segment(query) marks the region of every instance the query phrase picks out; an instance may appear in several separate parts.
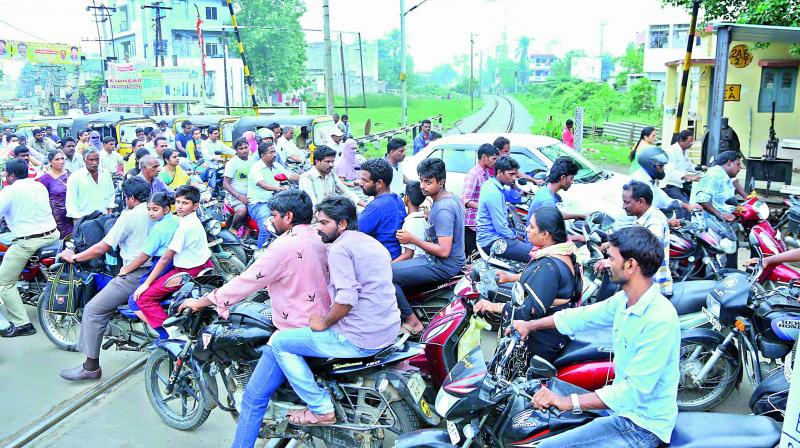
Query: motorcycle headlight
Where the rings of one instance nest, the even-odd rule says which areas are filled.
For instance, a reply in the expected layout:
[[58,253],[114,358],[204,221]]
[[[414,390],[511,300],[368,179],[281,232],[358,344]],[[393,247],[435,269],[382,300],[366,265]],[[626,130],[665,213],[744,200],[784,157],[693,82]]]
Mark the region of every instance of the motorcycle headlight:
[[219,221],[215,220],[211,220],[207,223],[206,228],[208,233],[213,236],[217,236],[221,231],[221,225]]
[[511,295],[512,301],[515,306],[522,306],[525,301],[525,295],[524,290],[520,282],[515,282],[513,286],[511,291]]
[[719,318],[721,305],[711,294],[708,294],[706,300],[706,307],[709,312],[715,317]]
[[719,247],[722,252],[726,254],[734,254],[737,250],[737,246],[736,242],[728,238],[722,238],[719,243]]
[[441,417],[444,418],[452,407],[459,401],[459,398],[449,394],[442,387],[438,393],[436,399],[434,408],[436,413]]
[[767,204],[761,201],[756,201],[753,207],[759,219],[764,220],[769,219],[769,208]]

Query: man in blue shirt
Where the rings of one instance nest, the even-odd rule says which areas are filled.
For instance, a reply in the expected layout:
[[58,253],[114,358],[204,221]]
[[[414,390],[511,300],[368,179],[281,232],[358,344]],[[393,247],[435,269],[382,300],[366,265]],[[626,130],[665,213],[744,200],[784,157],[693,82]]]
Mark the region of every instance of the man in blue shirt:
[[477,243],[484,251],[489,252],[492,244],[496,241],[502,239],[507,243],[505,252],[499,255],[505,258],[527,263],[531,259],[529,254],[533,247],[530,243],[524,242],[522,236],[509,226],[508,211],[504,193],[505,187],[513,184],[517,178],[519,165],[512,157],[504,156],[499,158],[495,164],[495,175],[483,184],[479,197],[476,223]]
[[610,236],[609,258],[612,281],[621,284],[622,290],[607,300],[596,304],[563,310],[551,316],[530,321],[515,320],[512,324],[524,340],[531,332],[555,328],[560,332],[571,336],[582,331],[605,328],[612,331],[615,377],[613,384],[593,392],[579,395],[561,396],[544,387],[537,391],[532,400],[534,406],[543,410],[553,405],[560,410],[580,414],[584,410],[608,409],[613,412],[610,416],[598,418],[585,425],[545,440],[538,447],[545,448],[570,446],[637,447],[658,447],[662,442],[669,443],[677,415],[677,389],[679,382],[680,328],[675,308],[659,291],[652,278],[661,264],[664,253],[658,238],[645,228],[637,226],[621,229]]
[[431,121],[427,119],[421,121],[421,132],[414,138],[413,147],[413,154],[417,154],[421,150],[425,148],[430,142],[432,138],[431,133]]
[[374,198],[366,207],[359,217],[358,222],[359,231],[371,236],[380,242],[389,252],[393,260],[399,257],[402,252],[400,244],[396,237],[396,232],[401,229],[406,215],[404,204],[396,194],[390,191],[393,175],[393,171],[389,162],[383,158],[375,158],[365,161],[361,166],[361,186],[364,194]]
[[[546,179],[546,184],[540,187],[537,191],[532,201],[529,205],[528,222],[531,218],[537,209],[548,207],[556,207],[561,200],[558,194],[559,191],[567,191],[573,183],[575,175],[579,172],[579,167],[575,161],[571,158],[563,155],[555,160]],[[562,211],[562,216],[565,220],[570,219],[585,219],[585,215],[568,213]]]

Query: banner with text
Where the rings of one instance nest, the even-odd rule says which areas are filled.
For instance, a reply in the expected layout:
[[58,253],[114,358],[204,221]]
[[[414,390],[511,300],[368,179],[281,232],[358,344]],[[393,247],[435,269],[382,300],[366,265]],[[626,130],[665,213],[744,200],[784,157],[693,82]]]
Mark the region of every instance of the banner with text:
[[6,59],[39,64],[60,65],[80,65],[81,61],[81,55],[79,46],[64,44],[15,41],[0,39],[0,60]]
[[118,106],[141,106],[144,104],[143,93],[142,69],[138,63],[109,63],[107,79],[108,85],[107,89],[108,99],[108,104]]
[[201,94],[201,80],[199,68],[185,67],[147,67],[142,70],[143,98],[146,103],[169,102],[196,102]]

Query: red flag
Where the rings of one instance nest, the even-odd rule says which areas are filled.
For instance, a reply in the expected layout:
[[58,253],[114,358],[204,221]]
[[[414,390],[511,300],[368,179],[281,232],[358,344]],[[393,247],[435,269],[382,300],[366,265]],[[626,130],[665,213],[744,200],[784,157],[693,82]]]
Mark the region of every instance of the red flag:
[[198,40],[201,54],[201,62],[203,75],[205,79],[206,73],[205,51],[204,44],[204,40],[201,28],[202,23],[203,23],[201,19],[198,14],[198,16],[196,24],[196,28],[198,36]]

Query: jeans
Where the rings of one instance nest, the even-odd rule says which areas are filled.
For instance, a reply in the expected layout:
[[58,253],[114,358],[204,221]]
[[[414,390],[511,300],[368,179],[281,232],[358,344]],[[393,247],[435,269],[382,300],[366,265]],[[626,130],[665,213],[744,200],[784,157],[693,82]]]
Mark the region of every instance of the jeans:
[[334,408],[329,394],[317,384],[313,374],[304,357],[339,358],[364,358],[377,353],[383,349],[366,349],[358,347],[331,329],[319,332],[314,331],[308,327],[295,329],[283,330],[274,335],[271,340],[272,348],[276,360],[282,371],[299,397],[306,402],[310,411],[318,415],[332,413]]
[[[505,252],[497,254],[498,257],[512,260],[524,263],[527,263],[531,261],[530,253],[533,248],[532,244],[514,239],[504,239],[507,245]],[[490,244],[482,248],[488,255],[491,251],[491,244]]]
[[417,287],[441,282],[450,278],[460,272],[460,267],[454,268],[445,266],[441,263],[433,262],[429,261],[427,257],[414,257],[414,258],[398,262],[392,264],[393,282],[395,286],[397,300],[401,315],[403,319],[413,314],[412,308],[402,288]]
[[257,243],[258,248],[261,248],[271,233],[268,231],[267,224],[271,216],[271,210],[268,202],[258,202],[260,203],[248,204],[248,213],[256,222],[258,224],[259,232]]
[[277,363],[271,346],[265,346],[262,350],[262,355],[244,391],[241,408],[234,440],[231,448],[252,448],[257,440],[258,434],[270,400],[275,391],[283,384],[286,378]]
[[587,424],[544,440],[538,446],[542,448],[573,447],[577,448],[586,447],[621,448],[658,448],[661,442],[659,438],[651,432],[636,425],[627,418],[616,415],[594,419]]

